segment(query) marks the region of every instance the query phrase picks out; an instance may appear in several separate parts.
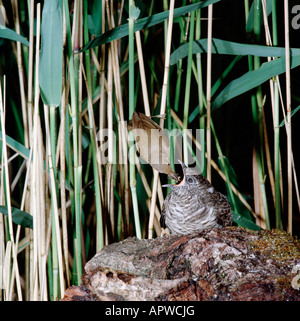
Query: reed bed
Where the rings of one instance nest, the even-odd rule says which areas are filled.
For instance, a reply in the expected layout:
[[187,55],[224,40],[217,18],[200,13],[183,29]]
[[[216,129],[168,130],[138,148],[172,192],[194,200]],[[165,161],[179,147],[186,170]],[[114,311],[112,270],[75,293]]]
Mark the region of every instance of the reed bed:
[[[170,135],[170,158],[172,169],[180,171],[174,154],[187,162],[191,157],[213,184],[226,192],[232,207],[235,224],[251,229],[276,228],[299,236],[299,194],[292,140],[292,122],[298,109],[292,70],[300,65],[300,50],[290,47],[290,9],[284,0],[284,13],[278,10],[276,1],[256,0],[243,2],[245,22],[238,31],[247,39],[242,44],[229,39],[215,39],[216,25],[223,25],[219,8],[227,8],[228,2],[218,0],[196,1],[118,1],[56,0],[43,2],[10,0],[2,3],[0,38],[1,43],[0,78],[1,158],[0,183],[0,300],[60,300],[69,285],[80,285],[86,261],[108,244],[133,236],[140,238],[151,238],[161,235],[159,221],[162,204],[167,192],[162,185],[168,178],[141,160],[136,153],[133,134],[126,127],[135,110],[157,118],[160,126],[177,135]],[[241,127],[237,108],[230,107],[240,101],[250,117],[244,125],[251,131],[243,148],[230,133],[231,128],[238,137]],[[277,26],[280,20],[286,28],[282,38]],[[227,130],[225,122],[233,118]],[[247,158],[241,156],[248,147]],[[201,138],[197,136],[196,129],[200,129]]]

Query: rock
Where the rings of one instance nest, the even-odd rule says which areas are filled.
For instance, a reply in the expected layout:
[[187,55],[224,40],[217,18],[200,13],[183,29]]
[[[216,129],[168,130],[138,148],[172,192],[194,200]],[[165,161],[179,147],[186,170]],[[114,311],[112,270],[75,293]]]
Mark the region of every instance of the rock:
[[269,231],[252,231],[237,227],[226,227],[228,228],[207,230],[190,235],[181,236],[171,235],[149,240],[140,240],[134,237],[129,238],[122,242],[111,244],[98,253],[86,264],[81,287],[70,287],[66,292],[63,300],[111,300],[115,301],[132,300],[157,300],[161,301],[192,300],[202,301],[215,300],[229,301],[252,300],[260,301],[269,300],[300,300],[300,294],[298,281],[300,270],[300,246],[298,242],[286,233],[275,230]]

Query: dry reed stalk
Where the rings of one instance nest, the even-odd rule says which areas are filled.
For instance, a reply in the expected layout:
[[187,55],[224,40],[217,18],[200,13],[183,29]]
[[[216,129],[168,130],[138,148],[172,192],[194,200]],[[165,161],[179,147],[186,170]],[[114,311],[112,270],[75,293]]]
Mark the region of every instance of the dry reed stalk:
[[39,264],[39,270],[40,300],[47,300],[48,296],[46,283],[47,281],[47,277],[45,272],[46,268],[45,264],[48,253],[46,250],[47,220],[46,201],[46,185],[44,167],[44,160],[45,150],[43,144],[43,137],[40,118],[38,118],[38,136],[39,136],[37,149],[38,147],[39,175],[38,197],[39,203],[39,211],[40,209],[39,217],[40,215],[39,224],[39,238],[38,242],[39,246],[38,248]]
[[114,142],[113,135],[113,71],[112,52],[109,48],[108,53],[108,77],[107,104],[107,118],[108,138],[108,163],[112,164],[114,159],[113,150],[114,150],[113,146]]
[[140,31],[136,31],[138,32],[135,32],[136,41],[138,57],[139,67],[140,74],[141,80],[142,89],[143,99],[144,105],[145,115],[150,117],[151,115],[149,102],[148,95],[146,77],[145,72],[143,55],[142,46],[141,42]]
[[[21,241],[21,243],[26,239],[28,240],[27,245],[25,248],[26,253],[25,254],[25,299],[29,299],[30,296],[29,283],[28,281],[30,277],[29,254],[29,247],[32,242],[32,234],[29,229],[25,229],[25,238]],[[29,203],[27,202],[28,194],[28,190],[27,188],[29,184],[30,171],[31,167],[32,151],[33,151],[32,146],[30,150],[29,157],[25,158],[27,167],[23,189],[21,204],[20,209],[22,212],[25,208],[25,203]],[[19,245],[20,226],[18,226],[16,240],[16,249]]]
[[79,13],[79,6],[78,1],[81,1],[79,0],[74,0],[74,8],[73,13],[74,11],[73,18],[72,33],[71,37],[72,41],[72,46],[73,50],[76,49],[78,50],[79,46],[79,44],[76,45],[76,41],[78,40],[78,23],[79,17],[78,19]]
[[[143,54],[140,34],[140,30],[135,33],[136,39],[137,49],[139,65],[140,74],[142,87],[142,90],[144,106],[145,115],[149,117],[151,116],[149,101],[148,96],[147,85],[145,73]],[[159,223],[158,223],[160,215],[160,214],[156,205],[155,210],[155,214],[153,223],[154,225],[156,234],[159,235],[161,234],[161,229]],[[159,198],[161,205],[161,209],[162,207],[162,193],[161,184],[159,184],[160,186],[159,191]],[[149,212],[149,217],[151,217],[151,203],[147,201],[147,205]],[[149,198],[153,197],[150,189],[150,193],[147,192]],[[136,158],[136,164],[138,168],[139,161],[137,157]],[[147,180],[146,183],[142,178],[142,180],[146,190],[145,182],[148,186]],[[155,176],[155,169],[153,169],[154,178]],[[141,176],[141,167],[140,170],[138,169]],[[150,220],[149,223],[150,225]]]
[[[267,9],[266,0],[262,0],[263,17],[264,25],[265,34],[266,42],[267,46],[272,46],[272,43],[270,31],[268,23],[268,18]],[[268,57],[268,61],[269,59],[271,57]]]
[[159,172],[158,171],[154,169],[153,171],[154,173],[153,184],[152,189],[152,193],[150,211],[149,221],[148,230],[148,238],[151,239],[152,239],[153,235],[153,231],[154,217],[156,203],[157,189],[159,176]]
[[[271,98],[273,118],[274,127],[274,131],[279,130],[276,128],[277,124],[275,124],[275,109],[274,105],[275,101],[274,95],[275,96],[274,90],[276,90],[277,97],[280,94],[280,100],[285,121],[285,128],[288,132],[286,124],[286,118],[280,83],[279,77],[277,75],[275,80],[274,78],[270,79]],[[263,7],[264,21],[266,37],[267,45],[272,45],[272,44],[268,22],[266,4],[266,0],[262,0]],[[281,204],[280,204],[283,208],[283,182],[282,175],[281,154],[279,149],[279,157],[278,162],[279,160],[280,179],[280,198]],[[300,199],[299,192],[297,184],[297,177],[293,161],[293,153],[291,150],[292,156],[292,162],[295,185],[296,193],[299,208],[300,210]],[[276,160],[275,158],[274,163],[276,165]],[[276,143],[274,139],[274,146]],[[275,60],[275,57],[271,58]],[[268,61],[270,60],[268,56]],[[274,150],[277,148],[275,146]],[[274,157],[276,158],[276,154]],[[273,193],[273,188],[272,191]],[[275,197],[274,200],[275,202]],[[275,206],[276,208],[276,203]]]
[[260,190],[261,190],[260,185],[259,174],[258,170],[257,157],[256,158],[257,153],[255,148],[253,145],[253,165],[252,169],[253,183],[254,203],[254,207],[256,215],[256,224],[262,228],[266,229],[266,221],[263,203]]
[[[101,66],[94,49],[91,49],[90,51],[92,60],[94,64],[94,66],[96,69],[99,75],[101,75]],[[93,100],[93,104],[95,104],[100,98],[100,94]]]
[[[265,116],[264,107],[262,110],[263,128],[265,147],[267,165],[269,176],[274,205],[276,206],[275,186],[275,182],[270,153],[269,143],[268,142],[267,127]],[[267,11],[266,0],[262,0],[263,16],[266,44],[268,46],[272,46],[272,42],[271,37],[268,21]],[[275,100],[274,95],[275,95],[274,91],[275,83],[277,80],[273,78],[272,77],[269,81],[270,88],[271,102],[272,111],[273,119],[273,125],[275,120],[274,116],[275,110]],[[274,57],[268,57],[268,62],[276,58]]]
[[[108,160],[106,164],[106,172],[105,170],[106,178],[106,187],[105,185],[106,200],[105,202],[108,215],[107,219],[109,219],[111,223],[106,224],[107,232],[107,237],[114,229],[114,213],[111,212],[111,191],[110,187],[112,183],[113,185],[112,178],[112,167],[114,155],[113,154],[114,149],[113,145],[114,141],[113,134],[113,71],[112,52],[110,47],[108,50],[108,72],[107,81],[108,85],[107,96],[107,111],[108,145]],[[111,231],[108,231],[109,227],[111,227]],[[106,239],[109,241],[109,238]]]
[[[119,167],[123,167],[122,164],[124,165],[124,171],[122,168],[123,175],[120,184],[124,186],[125,208],[125,214],[126,220],[125,227],[128,228],[129,226],[129,197],[130,199],[129,190],[129,182],[128,178],[129,172],[128,161],[127,163],[128,155],[127,147],[128,135],[124,115],[124,108],[122,95],[121,76],[118,51],[118,41],[112,41],[110,46],[111,48],[112,61],[113,73],[114,77],[113,78],[114,82],[117,105],[118,111],[118,122],[119,124],[118,129],[119,139],[121,146],[121,153],[119,157],[121,160]],[[115,26],[112,2],[110,9],[107,2],[106,12],[107,11],[109,29],[114,28]]]
[[[36,47],[35,62],[35,75],[34,104],[33,127],[30,134],[31,140],[31,147],[27,171],[25,179],[24,188],[21,205],[21,210],[24,210],[27,187],[29,179],[31,188],[30,192],[31,204],[31,208],[30,212],[32,213],[34,222],[34,229],[29,235],[34,237],[29,241],[30,248],[30,266],[27,266],[30,280],[26,283],[30,284],[29,288],[26,288],[26,298],[33,300],[37,300],[42,297],[47,298],[47,292],[44,284],[46,281],[43,262],[47,256],[45,245],[46,225],[45,185],[44,174],[45,176],[43,153],[42,131],[39,114],[39,83],[38,79],[40,40],[41,5],[38,3],[37,8]],[[19,232],[19,226],[18,227],[18,234]]]
[[118,9],[119,13],[118,22],[118,26],[121,25],[122,20],[122,16],[124,7],[124,0],[122,0],[121,3],[120,7]]
[[[2,82],[0,78],[0,112],[2,135],[2,168],[4,168],[5,176],[5,180],[4,184],[6,192],[6,204],[8,211],[9,233],[10,239],[12,243],[13,270],[16,276],[16,282],[18,298],[20,300],[22,300],[22,294],[21,290],[19,270],[17,258],[17,253],[16,249],[14,245],[15,244],[15,240],[13,231],[12,214],[11,202],[10,185],[9,176],[7,151],[5,121],[5,89],[6,91],[5,76],[4,79],[4,84],[3,89],[4,95],[2,95]],[[10,300],[12,299],[12,295],[13,283],[14,277],[12,277],[9,291],[8,298]]]
[[47,300],[48,297],[46,284],[47,272],[46,267],[47,261],[47,257],[49,252],[50,246],[51,237],[52,223],[50,212],[50,208],[48,205],[48,203],[46,203],[46,213],[48,212],[49,214],[47,219],[45,216],[45,226],[47,226],[46,236],[45,241],[45,251],[44,253],[42,265],[43,269],[42,271],[43,275],[43,279],[41,289],[41,301],[46,300]]
[[[11,184],[11,192],[13,192],[20,178],[26,167],[27,162],[25,161],[27,160],[23,160],[23,162],[14,178]],[[18,156],[18,153],[15,153],[14,156]]]
[[[162,89],[161,101],[160,114],[164,116],[166,109],[167,90],[169,71],[170,59],[171,43],[173,26],[173,22],[174,10],[175,0],[171,0],[170,3],[168,26],[166,46],[165,59],[164,75]],[[152,240],[153,234],[153,225],[155,209],[157,192],[159,173],[157,170],[154,170],[154,177],[153,182],[152,193],[150,213],[148,231],[148,238]],[[162,117],[160,120],[160,127],[163,128],[164,126],[164,120]]]
[[30,232],[33,233],[33,243],[31,249],[30,287],[30,301],[37,301],[38,297],[38,276],[39,272],[38,265],[38,253],[37,255],[38,247],[38,241],[41,242],[40,235],[40,218],[39,193],[39,179],[40,175],[39,170],[38,154],[39,156],[37,140],[38,142],[38,113],[36,108],[34,114],[34,126],[32,134],[34,138],[33,147],[33,158],[31,166],[31,177],[30,182],[31,190],[30,194],[31,204],[31,208],[30,212],[33,217],[33,223],[34,229]]
[[[101,50],[102,54],[102,59],[100,81],[100,87],[101,89],[99,107],[99,122],[100,138],[99,136],[100,141],[104,141],[104,136],[103,136],[105,125],[105,107],[106,101],[105,88],[107,88],[107,86],[105,86],[106,82],[105,75],[105,67],[104,63],[105,59],[105,49]],[[104,193],[103,189],[102,172],[102,168],[98,161],[99,167],[100,182],[101,202],[104,203]],[[101,151],[98,150],[101,155]]]
[[28,136],[33,138],[30,143],[33,155],[33,161],[32,159],[30,174],[31,174],[30,181],[31,189],[30,193],[31,205],[31,213],[33,217],[33,222],[34,230],[29,232],[33,234],[33,246],[30,247],[31,251],[30,283],[29,294],[30,300],[38,301],[39,284],[41,286],[42,279],[41,266],[41,256],[44,236],[44,230],[42,227],[42,215],[45,215],[45,211],[42,211],[42,206],[41,202],[43,197],[41,199],[41,191],[43,188],[40,183],[40,179],[44,173],[43,163],[41,161],[41,152],[40,148],[41,142],[39,113],[39,83],[38,79],[39,61],[40,37],[40,4],[37,13],[37,23],[36,46],[36,54],[35,61],[36,65],[35,74],[35,94],[33,122],[32,132]]
[[207,112],[207,127],[206,134],[207,142],[206,140],[207,158],[207,178],[210,182],[211,180],[211,130],[210,126],[211,116],[211,81],[212,59],[212,55],[211,51],[212,43],[212,33],[213,11],[213,5],[209,5],[208,8],[208,21],[207,44],[207,77],[206,90]]
[[28,84],[27,97],[28,119],[28,121],[29,141],[31,141],[32,125],[32,119],[31,117],[33,113],[32,113],[33,85],[33,63],[34,45],[33,47],[34,39],[34,1],[30,1],[29,26],[29,51],[28,72]]
[[11,278],[10,273],[11,267],[10,269],[11,263],[11,250],[12,242],[10,241],[9,240],[6,244],[6,249],[4,249],[3,267],[3,270],[1,275],[3,282],[2,288],[4,289],[4,300],[7,301],[9,300],[9,281]]
[[[129,118],[133,117],[135,109],[135,60],[134,56],[135,51],[134,46],[134,24],[137,17],[137,9],[135,6],[134,0],[130,0],[129,3],[128,33],[128,49],[129,47],[128,64],[129,68],[128,73],[128,98],[129,106],[128,110]],[[131,148],[129,148],[129,183],[131,192],[132,208],[134,220],[135,233],[137,238],[142,239],[142,232],[140,224],[139,205],[138,207],[137,191],[136,186],[137,182],[136,178],[135,157],[135,151],[133,147],[134,136],[131,131],[129,134],[129,139],[128,143]]]
[[[151,201],[152,192],[147,180],[147,179],[141,167],[141,165],[137,156],[136,154],[135,156],[135,160],[137,169],[141,178],[143,184],[148,197],[148,198],[146,201],[147,207],[150,214],[151,208],[151,204],[150,199]],[[160,216],[160,212],[156,204],[155,210],[154,225],[156,234],[159,235],[161,234],[161,228],[159,224],[157,225],[155,225],[156,220],[158,222],[159,222]]]
[[287,169],[288,191],[288,221],[287,232],[292,234],[292,220],[293,216],[292,207],[292,195],[293,191],[292,186],[293,182],[292,163],[292,142],[291,119],[291,90],[290,67],[290,56],[289,33],[289,11],[288,0],[284,0],[284,19],[285,41],[285,51],[286,73],[286,100],[287,120],[286,124],[287,130]]
[[[66,104],[67,102],[66,97],[67,85],[65,85],[62,90],[61,109],[61,116],[60,114],[61,120],[60,129],[63,134],[61,135],[59,140],[60,144],[60,149],[58,154],[60,155],[60,173],[61,177],[60,182],[60,191],[61,205],[62,227],[63,248],[65,265],[67,284],[69,287],[70,285],[69,265],[68,244],[67,218],[66,205],[66,189],[65,182],[66,178],[65,157],[66,157],[65,152],[65,128]],[[63,84],[65,84],[65,72],[63,72]],[[64,67],[64,62],[63,65]]]
[[[43,138],[39,113],[39,76],[38,72],[39,68],[40,37],[41,8],[40,4],[37,5],[36,36],[36,49],[35,64],[36,62],[35,71],[35,91],[34,95],[35,99],[34,104],[34,115],[35,123],[34,121],[35,130],[34,137],[37,136],[38,138],[35,144],[35,152],[37,161],[36,174],[37,181],[36,192],[36,201],[38,205],[38,210],[36,211],[37,217],[37,234],[38,252],[38,256],[39,284],[40,298],[42,294],[43,280],[47,281],[45,280],[43,273],[43,261],[45,256],[48,256],[45,252],[46,219],[46,210],[44,170],[44,151],[42,138]],[[44,291],[43,296],[48,296]],[[37,293],[36,294],[36,300],[37,298]]]
[[[286,118],[282,96],[280,85],[279,78],[280,77],[276,76],[276,80],[270,78],[271,98],[273,117],[273,122],[274,120],[274,89],[271,85],[272,82],[275,88],[275,81],[278,85],[277,90],[279,91],[280,95],[281,103],[283,111],[285,122],[285,127],[287,132],[289,130],[288,129],[286,125]],[[264,18],[264,22],[266,38],[267,45],[272,45],[272,44],[268,22],[266,6],[266,0],[262,0]],[[293,153],[291,150],[291,158],[293,174],[294,178],[296,195],[297,199],[298,206],[300,212],[300,197],[297,180],[297,176],[294,164]],[[280,186],[281,200],[281,204],[283,204],[283,188],[282,175],[280,175]],[[282,171],[281,162],[280,151],[279,153],[279,163],[280,171]],[[269,58],[268,56],[268,62],[270,59]],[[275,57],[272,58],[275,59]]]
[[[130,211],[129,206],[130,202],[129,201],[130,197],[129,190],[129,182],[128,178],[129,172],[129,168],[127,160],[128,158],[127,144],[128,138],[128,134],[125,122],[122,118],[124,116],[124,112],[122,111],[119,116],[120,118],[118,124],[119,147],[120,149],[119,155],[120,185],[122,189],[122,194],[125,201],[123,205],[124,213],[124,232],[127,236],[129,225],[129,215]],[[123,110],[123,102],[120,106],[120,111]],[[123,210],[122,213],[123,216]]]
[[[105,127],[105,106],[106,102],[105,87],[107,90],[107,86],[105,76],[105,64],[106,60],[105,49],[105,45],[102,45],[100,52],[101,56],[100,71],[100,90],[99,113],[99,125],[100,135],[98,138],[101,142],[104,139],[102,134]],[[104,230],[103,225],[103,216],[101,220],[97,218],[96,229],[96,250],[100,251],[103,246],[104,242],[103,232]],[[103,208],[104,200],[103,178],[101,162],[97,161],[99,181],[100,197],[99,203],[101,208]],[[106,2],[102,1],[102,33],[106,32],[105,31],[106,18],[105,11],[105,3]],[[96,150],[97,154],[97,158],[100,154],[101,157],[101,151],[98,145]]]
[[[279,95],[281,104],[284,121],[286,133],[287,133],[288,136],[287,117],[281,89],[279,81],[279,77],[277,75],[278,83]],[[283,190],[283,175],[281,163],[281,154],[279,155],[280,167],[280,188],[282,192]],[[293,174],[295,178],[295,183],[296,185],[297,183],[297,176],[294,162],[293,157],[293,151],[291,151],[291,155]],[[300,198],[299,189],[298,189],[295,184],[295,188],[296,189],[298,205],[298,206],[300,210]],[[281,193],[281,201],[283,207],[283,196]]]
[[268,171],[270,184],[271,186],[271,190],[274,203],[275,205],[275,184],[274,173],[273,173],[271,157],[269,143],[267,130],[267,126],[265,116],[264,108],[262,110],[263,130],[264,138],[265,145],[264,143],[265,150],[266,160]]
[[[85,84],[87,95],[88,106],[87,110],[88,110],[89,117],[86,117],[89,125],[90,132],[92,144],[96,145],[95,146],[95,150],[98,155],[96,157],[100,156],[101,160],[103,155],[102,155],[97,142],[99,138],[101,142],[104,138],[102,130],[105,129],[100,127],[100,137],[98,137],[96,131],[95,116],[94,118],[93,104],[91,95],[88,84],[85,70],[82,61],[81,63],[81,68]],[[100,206],[102,207],[106,199],[103,190],[102,168],[100,160],[98,158],[97,164],[97,168],[96,173],[99,179],[98,184],[100,184]],[[102,233],[102,219],[97,220],[97,224],[99,224],[96,229],[96,239],[97,247],[98,252],[103,246],[102,241],[100,243],[100,238],[101,238],[100,234]],[[100,95],[101,99],[100,108],[100,112],[102,107],[104,111],[104,99]],[[105,88],[106,88],[108,92],[108,86],[104,77]],[[104,88],[101,88],[102,95],[104,95]],[[97,184],[97,180],[95,178],[95,184]]]

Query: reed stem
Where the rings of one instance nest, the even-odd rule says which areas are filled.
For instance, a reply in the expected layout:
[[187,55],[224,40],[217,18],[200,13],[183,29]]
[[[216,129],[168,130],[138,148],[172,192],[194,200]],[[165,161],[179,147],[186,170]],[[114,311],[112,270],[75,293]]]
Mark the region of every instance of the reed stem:
[[209,5],[208,10],[208,22],[207,45],[207,73],[206,78],[207,76],[206,90],[207,112],[206,138],[207,161],[207,178],[211,183],[211,130],[210,126],[211,118],[211,75],[212,65],[211,67],[212,61],[211,47],[212,45],[212,29],[213,9],[213,5]]
[[[164,115],[166,111],[166,104],[168,84],[169,71],[170,61],[171,43],[173,26],[174,8],[175,4],[175,0],[171,0],[170,3],[169,13],[168,26],[167,38],[166,47],[165,57],[164,74],[162,90],[161,98],[160,115]],[[151,201],[150,214],[148,232],[148,238],[152,240],[153,234],[153,225],[155,209],[157,193],[157,187],[158,185],[159,173],[154,169],[153,188]],[[164,120],[162,117],[160,120],[160,127],[164,129]]]
[[[131,119],[135,109],[135,105],[134,100],[135,94],[134,90],[135,86],[134,81],[134,51],[135,53],[134,46],[134,25],[135,19],[133,15],[135,10],[134,1],[130,0],[129,3],[129,119]],[[130,184],[132,199],[134,218],[136,234],[137,238],[141,238],[141,229],[140,224],[138,202],[137,198],[136,185],[135,158],[135,152],[134,148],[130,148],[129,155],[129,159],[130,163],[129,166],[130,180]],[[133,133],[129,133],[130,141],[134,140]]]
[[189,45],[188,58],[187,67],[186,78],[185,93],[184,106],[183,123],[184,129],[185,129],[183,133],[184,149],[184,160],[187,165],[189,163],[188,156],[188,152],[187,139],[186,132],[188,125],[189,107],[190,103],[191,87],[192,63],[193,55],[193,47],[195,28],[195,12],[194,10],[191,14],[190,30],[189,35]]
[[287,232],[292,234],[293,206],[292,208],[293,203],[293,199],[292,195],[293,191],[293,184],[292,161],[292,140],[291,117],[291,90],[290,61],[290,56],[289,33],[289,9],[288,0],[284,0],[284,19],[285,41],[285,55],[286,77],[286,98],[287,120],[286,124],[287,132],[287,170],[288,192],[288,221]]

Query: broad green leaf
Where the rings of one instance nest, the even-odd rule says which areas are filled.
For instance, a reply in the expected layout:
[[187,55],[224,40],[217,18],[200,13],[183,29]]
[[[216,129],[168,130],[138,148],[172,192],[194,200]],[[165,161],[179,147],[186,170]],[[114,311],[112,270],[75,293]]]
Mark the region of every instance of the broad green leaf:
[[[28,159],[30,154],[29,148],[28,150],[24,145],[23,145],[12,138],[10,136],[6,135],[6,142],[8,146],[23,157],[23,158]],[[0,131],[0,140],[2,140],[2,131]]]
[[[215,54],[238,55],[244,56],[245,55],[250,55],[264,57],[281,57],[285,56],[285,48],[279,47],[273,47],[260,45],[246,44],[239,43],[213,38],[212,41],[212,53]],[[187,57],[188,53],[188,48],[189,44],[184,44],[179,47],[171,54],[170,59],[170,64],[172,65],[177,63],[181,59]],[[202,53],[207,53],[207,39],[202,39],[193,42],[193,54]],[[300,55],[300,49],[291,48],[290,52],[291,56],[295,56]]]
[[[291,113],[291,117],[298,111],[300,110],[300,105],[294,109]],[[280,123],[279,127],[280,127],[284,126],[285,122],[285,120],[284,120]]]
[[19,42],[27,46],[29,46],[29,43],[27,39],[22,36],[18,34],[14,31],[6,27],[7,26],[0,25],[0,38],[10,39],[8,40],[10,40]]
[[233,211],[232,210],[233,217],[233,221],[239,226],[253,230],[257,231],[262,229],[252,221]]
[[[94,39],[87,44],[81,51],[85,51],[90,49],[110,42],[119,39],[123,37],[128,36],[129,29],[128,24],[122,25],[111,30]],[[168,19],[169,15],[169,11],[166,11],[135,21],[134,26],[134,30],[135,32],[143,29],[151,27],[162,22],[167,19]],[[184,15],[192,11],[202,8],[206,7],[211,4],[219,2],[221,0],[208,0],[206,1],[202,1],[195,4],[177,8],[174,11],[174,18]]]
[[[229,100],[242,94],[260,85],[266,81],[277,75],[279,75],[285,72],[285,56],[280,58],[264,63],[259,69],[245,73],[244,75],[236,79],[229,83],[217,97],[213,103],[213,110],[219,107]],[[300,65],[300,56],[293,56],[291,60],[291,69],[292,69]]]
[[63,48],[63,35],[62,12],[59,0],[48,0],[44,2],[44,6],[42,14],[41,33],[41,51],[39,71],[39,81],[42,99],[44,103],[50,106],[57,106],[60,104],[62,88],[62,70]]
[[[33,229],[33,217],[29,213],[22,211],[19,209],[12,207],[12,221],[16,224],[23,226],[21,227],[29,228]],[[8,216],[8,211],[7,206],[0,206],[0,212],[5,215]]]
[[[245,74],[241,77],[231,82],[219,95],[215,100],[213,104],[213,108],[217,108],[227,101],[239,95],[252,89],[275,76],[285,72],[285,48],[253,45],[237,43],[213,38],[212,43],[212,53],[216,54],[237,55],[241,56],[246,55],[251,55],[265,57],[282,57],[280,58],[263,64],[260,69],[249,72]],[[186,57],[188,53],[188,44],[184,44],[175,50],[170,57],[170,64],[176,64],[178,60]],[[207,39],[202,39],[193,43],[193,53],[206,53],[207,49]],[[291,48],[290,52],[292,59],[291,68],[294,68],[300,65],[300,49]]]

